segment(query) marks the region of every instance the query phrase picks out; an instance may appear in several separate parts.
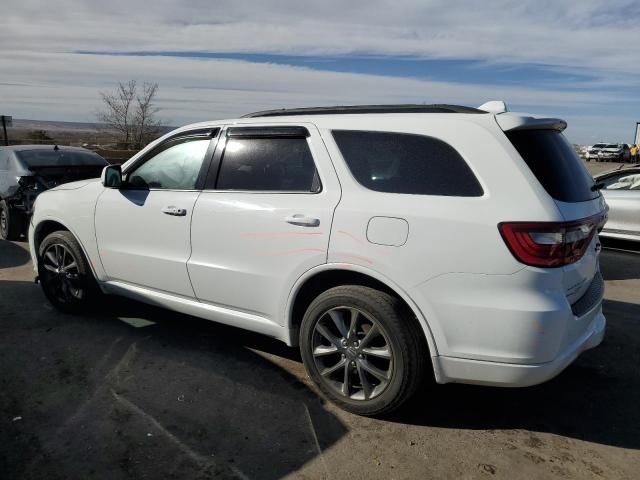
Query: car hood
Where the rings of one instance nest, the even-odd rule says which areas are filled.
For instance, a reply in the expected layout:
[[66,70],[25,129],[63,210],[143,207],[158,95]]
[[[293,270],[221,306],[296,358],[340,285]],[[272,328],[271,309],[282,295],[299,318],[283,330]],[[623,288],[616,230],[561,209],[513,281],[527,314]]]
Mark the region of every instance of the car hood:
[[93,179],[88,179],[76,181],[59,185],[51,189],[50,191],[71,190],[75,190],[84,187],[89,184],[99,182],[100,180],[98,177]]

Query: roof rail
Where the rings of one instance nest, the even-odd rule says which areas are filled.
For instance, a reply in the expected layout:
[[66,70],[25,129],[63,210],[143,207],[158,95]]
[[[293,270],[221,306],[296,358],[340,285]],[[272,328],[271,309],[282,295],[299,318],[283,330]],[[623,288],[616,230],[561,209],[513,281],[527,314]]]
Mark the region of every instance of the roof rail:
[[391,113],[459,113],[480,114],[488,112],[473,108],[464,106],[441,104],[425,105],[415,104],[400,104],[396,105],[362,105],[319,107],[282,109],[261,111],[247,114],[240,118],[248,118],[303,115],[356,114]]

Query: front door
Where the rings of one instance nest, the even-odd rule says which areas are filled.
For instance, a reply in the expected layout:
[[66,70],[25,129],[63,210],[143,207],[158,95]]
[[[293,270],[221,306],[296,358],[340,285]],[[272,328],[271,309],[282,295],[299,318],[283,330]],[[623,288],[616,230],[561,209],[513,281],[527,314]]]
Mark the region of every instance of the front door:
[[97,202],[95,217],[96,233],[100,256],[104,269],[110,281],[117,281],[192,298],[194,294],[187,271],[186,264],[191,252],[190,227],[194,206],[199,195],[208,162],[208,152],[212,142],[209,134],[199,133],[169,140],[150,151],[141,161],[137,162],[125,172],[125,181],[122,189],[106,189]]

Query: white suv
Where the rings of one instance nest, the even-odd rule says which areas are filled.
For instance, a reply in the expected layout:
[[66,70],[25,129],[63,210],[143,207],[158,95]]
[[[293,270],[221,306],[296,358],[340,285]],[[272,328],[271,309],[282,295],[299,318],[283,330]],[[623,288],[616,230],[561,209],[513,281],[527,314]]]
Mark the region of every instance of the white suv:
[[300,347],[307,372],[326,396],[350,412],[373,416],[399,407],[431,371],[438,383],[454,382],[526,387],[554,377],[585,350],[601,343],[606,326],[602,311],[603,281],[599,272],[597,231],[606,217],[606,205],[585,168],[561,133],[564,121],[510,113],[492,101],[481,109],[443,105],[345,107],[268,111],[233,120],[200,123],[177,129],[150,145],[122,166],[106,166],[101,179],[65,184],[38,196],[29,232],[31,254],[46,297],[61,310],[75,312],[90,306],[98,293],[119,294],[192,315],[258,332]]

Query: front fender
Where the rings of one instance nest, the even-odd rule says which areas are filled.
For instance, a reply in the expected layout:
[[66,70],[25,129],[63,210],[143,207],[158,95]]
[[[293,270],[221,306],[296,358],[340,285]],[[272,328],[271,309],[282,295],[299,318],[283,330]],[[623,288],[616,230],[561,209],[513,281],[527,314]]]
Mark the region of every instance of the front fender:
[[39,196],[35,205],[29,233],[29,241],[32,258],[34,262],[34,268],[37,268],[37,254],[35,241],[41,228],[44,228],[52,222],[58,223],[73,234],[80,244],[96,279],[100,281],[106,279],[106,274],[100,260],[95,233],[95,225],[94,220],[95,206],[100,193],[104,190],[101,184],[96,182],[87,185],[76,190],[64,191],[58,191],[52,190],[44,192]]

